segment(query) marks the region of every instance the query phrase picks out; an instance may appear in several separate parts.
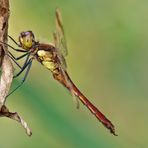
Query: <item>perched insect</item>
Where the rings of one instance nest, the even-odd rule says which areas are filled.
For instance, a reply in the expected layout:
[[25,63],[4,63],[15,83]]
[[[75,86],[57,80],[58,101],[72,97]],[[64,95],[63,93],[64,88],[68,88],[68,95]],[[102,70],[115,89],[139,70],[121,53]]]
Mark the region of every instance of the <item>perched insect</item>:
[[[21,48],[22,49],[16,49],[10,45],[7,44],[10,48],[18,52],[22,52],[26,53],[16,58],[9,50],[8,53],[9,57],[15,62],[20,69],[20,70],[14,77],[14,78],[18,76],[26,69],[25,75],[24,76],[20,85],[13,90],[9,95],[11,94],[22,85],[24,81],[25,81],[33,61],[35,59],[38,61],[45,67],[52,72],[54,78],[58,81],[69,90],[72,95],[76,100],[78,105],[78,98],[95,116],[105,127],[109,129],[112,134],[116,135],[114,126],[111,122],[111,121],[106,118],[104,114],[99,111],[80,91],[75,85],[72,81],[68,74],[66,69],[67,67],[65,59],[65,55],[66,57],[68,53],[67,48],[65,36],[62,22],[62,18],[59,9],[56,9],[56,30],[53,35],[54,37],[54,45],[49,43],[50,44],[46,44],[35,41],[35,37],[32,31],[21,32],[19,38],[19,43],[16,42],[13,38],[9,36],[9,37],[17,46]],[[23,58],[26,57],[26,59],[22,67],[16,61]]]

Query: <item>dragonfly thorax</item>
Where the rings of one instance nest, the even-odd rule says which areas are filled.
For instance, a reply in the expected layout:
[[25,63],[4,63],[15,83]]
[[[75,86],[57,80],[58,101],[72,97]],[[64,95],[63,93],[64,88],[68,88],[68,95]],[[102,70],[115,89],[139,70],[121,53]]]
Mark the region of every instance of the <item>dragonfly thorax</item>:
[[35,43],[35,38],[33,32],[31,31],[27,31],[25,32],[21,32],[19,37],[19,41],[20,45],[23,49],[29,50],[30,49],[34,46],[36,42]]

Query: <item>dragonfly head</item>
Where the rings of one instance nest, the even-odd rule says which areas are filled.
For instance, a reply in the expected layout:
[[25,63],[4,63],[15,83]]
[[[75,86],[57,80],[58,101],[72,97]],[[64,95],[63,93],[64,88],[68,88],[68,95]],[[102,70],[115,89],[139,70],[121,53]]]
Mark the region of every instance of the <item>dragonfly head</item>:
[[28,50],[32,48],[35,43],[35,39],[34,35],[32,31],[27,31],[25,32],[21,32],[19,38],[19,42],[21,47],[24,49]]

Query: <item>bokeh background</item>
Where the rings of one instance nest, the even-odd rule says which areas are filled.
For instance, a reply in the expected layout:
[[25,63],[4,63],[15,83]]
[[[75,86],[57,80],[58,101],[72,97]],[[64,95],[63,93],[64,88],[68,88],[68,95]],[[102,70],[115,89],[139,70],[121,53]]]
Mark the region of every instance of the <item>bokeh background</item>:
[[[25,84],[16,92],[7,99],[7,104],[11,111],[16,111],[27,121],[33,132],[32,137],[28,137],[21,126],[14,121],[4,118],[0,118],[0,147],[3,148],[57,148],[132,148],[148,148],[148,142],[147,129],[148,121],[147,113],[148,111],[148,65],[148,28],[148,8],[147,10],[148,1],[142,0],[88,0],[10,0],[10,9],[9,34],[18,41],[18,36],[21,31],[31,30],[35,33],[36,37],[40,42],[52,42],[52,33],[54,30],[54,16],[55,8],[59,7],[62,13],[69,51],[68,57],[66,58],[68,66],[68,72],[75,83],[86,96],[114,123],[118,137],[115,137],[107,131],[82,104],[79,110],[77,110],[72,98],[65,88],[53,79],[51,73],[34,60],[34,62],[28,78]],[[13,81],[12,89],[21,82],[21,76]],[[15,53],[16,57],[21,54]]]

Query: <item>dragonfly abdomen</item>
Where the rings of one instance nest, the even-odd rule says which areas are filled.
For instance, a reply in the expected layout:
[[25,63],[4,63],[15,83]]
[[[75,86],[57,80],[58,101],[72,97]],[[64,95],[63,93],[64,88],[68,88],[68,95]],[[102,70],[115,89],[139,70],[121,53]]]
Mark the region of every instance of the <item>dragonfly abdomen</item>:
[[63,72],[66,74],[64,74],[67,78],[66,79],[63,77],[63,73],[62,72],[57,74],[53,75],[56,80],[57,80],[67,88],[68,88],[69,91],[71,91],[71,88],[68,86],[71,86],[67,83],[67,79],[71,84],[72,90],[73,91],[75,96],[79,98],[79,99],[95,116],[105,127],[109,129],[112,134],[116,135],[115,132],[114,126],[111,122],[111,121],[106,118],[105,115],[104,115],[100,112],[98,108],[97,108],[82,94],[72,81],[69,76],[67,72],[65,71]]

